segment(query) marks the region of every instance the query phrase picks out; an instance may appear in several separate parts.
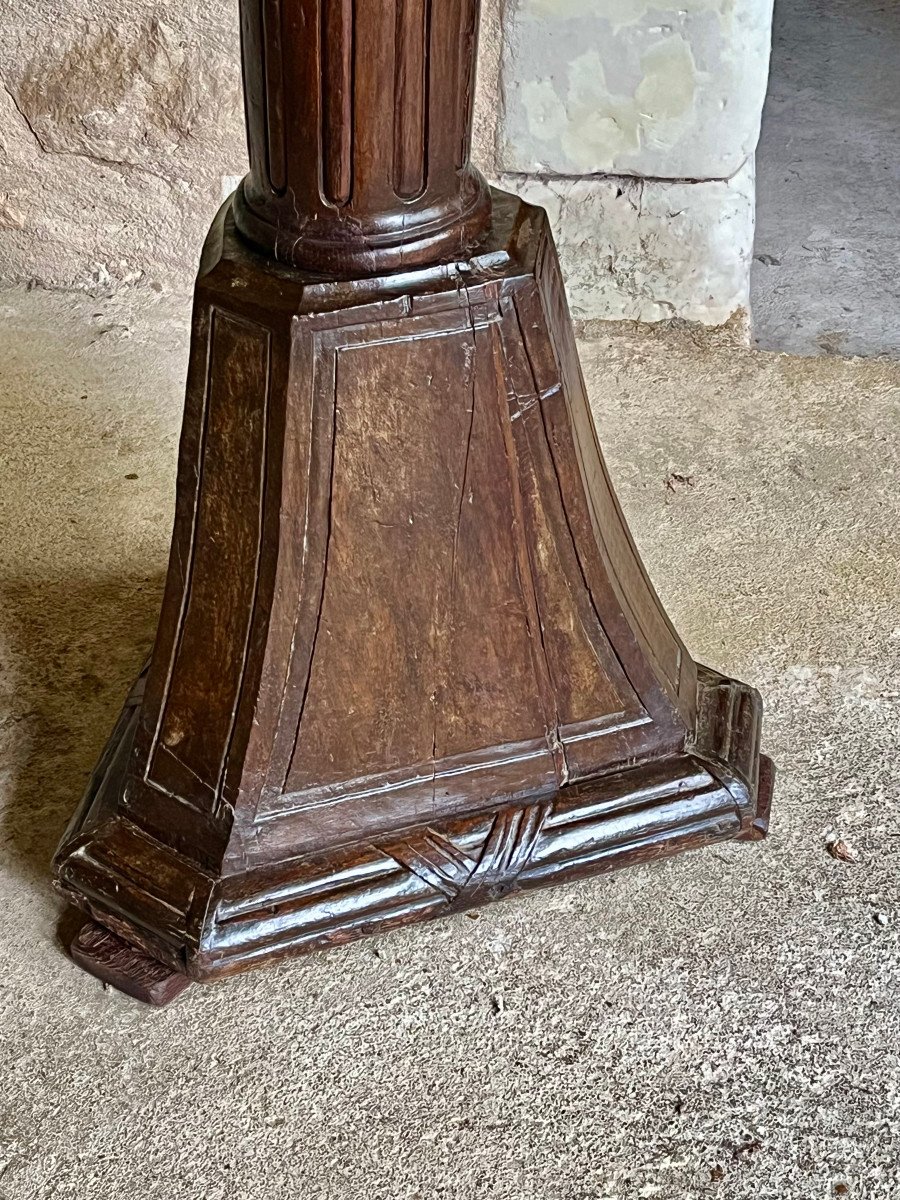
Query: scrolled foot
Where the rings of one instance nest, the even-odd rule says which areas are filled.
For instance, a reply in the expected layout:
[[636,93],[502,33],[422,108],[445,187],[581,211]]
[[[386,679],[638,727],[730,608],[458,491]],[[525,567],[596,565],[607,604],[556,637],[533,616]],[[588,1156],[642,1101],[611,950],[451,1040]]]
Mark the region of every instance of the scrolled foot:
[[190,985],[191,979],[144,953],[92,920],[85,920],[68,944],[69,955],[77,965],[100,980],[135,999],[156,1007],[166,1006]]

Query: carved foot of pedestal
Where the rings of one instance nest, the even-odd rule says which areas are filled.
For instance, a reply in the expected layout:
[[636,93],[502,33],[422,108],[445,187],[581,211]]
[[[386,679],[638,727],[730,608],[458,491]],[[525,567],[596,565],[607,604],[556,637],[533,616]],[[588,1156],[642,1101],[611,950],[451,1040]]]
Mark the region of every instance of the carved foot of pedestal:
[[92,920],[87,919],[77,930],[68,945],[69,954],[77,965],[99,979],[133,998],[156,1007],[163,1007],[178,997],[192,982],[190,978],[157,961]]
[[751,825],[737,840],[746,842],[761,841],[767,837],[769,825],[775,778],[775,766],[771,758],[766,755],[760,755],[759,762],[759,777],[757,799],[757,814]]

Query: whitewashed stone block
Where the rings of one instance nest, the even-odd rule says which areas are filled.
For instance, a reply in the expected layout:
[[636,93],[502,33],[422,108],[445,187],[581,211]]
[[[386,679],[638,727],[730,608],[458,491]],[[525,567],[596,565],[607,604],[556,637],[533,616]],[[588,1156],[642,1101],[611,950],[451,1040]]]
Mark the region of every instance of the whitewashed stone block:
[[505,104],[498,144],[501,170],[543,175],[629,174],[672,179],[715,179],[732,177],[756,147],[767,81],[773,0],[584,0],[503,0],[501,83]]
[[749,282],[754,230],[754,172],[751,158],[731,180],[692,183],[634,179],[629,177],[564,180],[504,176],[500,183],[548,210],[555,230],[573,316],[583,319],[595,318],[649,322],[677,318],[718,326],[749,306]]

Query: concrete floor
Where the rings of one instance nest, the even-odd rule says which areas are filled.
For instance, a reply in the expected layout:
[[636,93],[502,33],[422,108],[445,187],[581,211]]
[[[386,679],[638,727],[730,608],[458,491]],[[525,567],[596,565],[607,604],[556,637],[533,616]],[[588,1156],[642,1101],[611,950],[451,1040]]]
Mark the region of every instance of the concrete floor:
[[[434,1200],[629,1200],[633,1198],[758,1200],[895,1199],[900,1193],[900,783],[896,766],[900,684],[900,488],[900,363],[797,358],[653,337],[608,336],[582,346],[600,430],[622,501],[668,609],[699,658],[758,684],[769,704],[765,743],[781,768],[771,838],[760,846],[712,848],[678,860],[538,895],[208,988],[193,988],[172,1008],[154,1013],[108,990],[73,967],[53,943],[57,912],[46,864],[152,635],[167,547],[186,340],[185,305],[165,300],[100,301],[37,292],[0,294],[0,529],[0,764],[0,1196],[5,1200]],[[837,862],[825,849],[833,832],[854,844],[857,863]]]
[[754,330],[759,346],[801,354],[900,355],[900,88],[896,85],[900,55],[900,8],[894,0],[776,0],[771,78],[757,160],[757,233],[752,280]]

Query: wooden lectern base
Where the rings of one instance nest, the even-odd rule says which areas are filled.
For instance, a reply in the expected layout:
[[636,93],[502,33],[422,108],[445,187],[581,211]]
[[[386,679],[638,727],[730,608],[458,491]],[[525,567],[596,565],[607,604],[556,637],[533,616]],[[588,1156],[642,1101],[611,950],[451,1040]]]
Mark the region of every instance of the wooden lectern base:
[[127,705],[54,863],[58,890],[134,950],[135,987],[125,986],[129,957],[82,933],[75,958],[89,970],[146,999],[147,958],[195,980],[210,980],[281,956],[314,950],[487,902],[517,891],[644,861],[723,839],[762,837],[767,823],[772,773],[759,755],[761,705],[754,690],[696,666],[672,628],[642,568],[605,470],[580,372],[555,250],[544,212],[495,191],[492,227],[466,262],[333,283],[259,255],[236,232],[229,203],[212,226],[198,278],[172,555],[156,648]]

